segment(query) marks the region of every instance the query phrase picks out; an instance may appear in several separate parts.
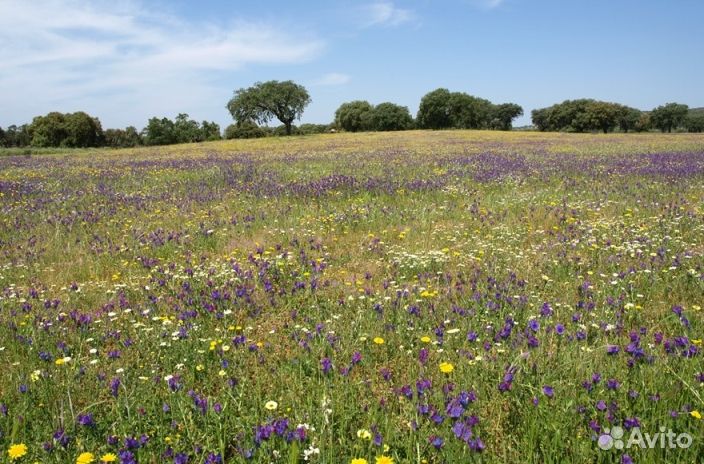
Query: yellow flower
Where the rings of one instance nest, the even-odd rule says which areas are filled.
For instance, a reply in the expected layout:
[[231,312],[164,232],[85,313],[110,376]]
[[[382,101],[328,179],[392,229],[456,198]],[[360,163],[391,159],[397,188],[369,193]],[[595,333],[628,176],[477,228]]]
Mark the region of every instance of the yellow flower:
[[380,456],[375,458],[375,464],[394,464],[393,458],[386,456]]
[[690,411],[690,415],[696,419],[701,421],[702,417],[701,413],[697,410],[692,410],[694,411]]
[[379,337],[375,337],[373,340],[374,343],[378,345],[382,345],[385,342],[383,338]]
[[440,362],[439,368],[441,372],[447,374],[451,373],[454,369],[454,366],[450,363],[446,362],[442,362],[441,364]]
[[372,436],[370,431],[365,429],[359,429],[357,432],[358,439],[359,438],[367,440],[370,440]]
[[276,410],[278,407],[278,403],[275,401],[269,401],[265,403],[265,409],[272,411]]
[[368,462],[366,459],[362,458],[353,458],[350,464],[368,464]]
[[76,464],[89,464],[93,462],[95,458],[93,454],[89,452],[84,452],[79,455],[76,460]]
[[27,453],[27,446],[23,443],[18,444],[14,444],[10,446],[7,452],[11,460],[16,460],[26,455]]
[[106,463],[112,462],[116,462],[117,460],[117,456],[113,453],[105,453],[101,458],[101,462]]
[[431,338],[428,336],[424,336],[419,340],[424,343],[429,343],[431,342]]

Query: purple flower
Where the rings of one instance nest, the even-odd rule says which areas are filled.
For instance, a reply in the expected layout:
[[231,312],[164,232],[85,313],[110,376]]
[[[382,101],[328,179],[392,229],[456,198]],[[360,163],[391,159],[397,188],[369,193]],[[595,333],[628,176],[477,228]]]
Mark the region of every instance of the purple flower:
[[607,388],[613,390],[615,390],[619,388],[620,386],[620,382],[615,379],[611,378],[612,379],[608,379],[607,384]]
[[554,391],[553,387],[548,385],[544,385],[542,388],[543,393],[549,398],[552,398],[554,395]]
[[620,350],[620,348],[616,345],[608,345],[606,349],[608,355],[613,355],[618,354],[618,353]]
[[121,384],[120,378],[116,377],[112,379],[110,383],[110,387],[111,395],[116,398],[118,397],[118,391]]
[[173,463],[176,464],[187,464],[189,459],[188,455],[184,453],[177,453],[174,457]]
[[564,334],[565,330],[564,324],[558,323],[555,328],[556,333],[561,336],[562,335]]
[[422,348],[419,352],[419,362],[424,365],[427,361],[428,360],[429,352],[426,348]]
[[331,361],[327,356],[320,361],[320,363],[323,374],[328,374],[332,369],[332,363]]
[[77,417],[77,423],[82,426],[91,427],[95,426],[95,422],[93,418],[92,414],[88,413],[89,414],[79,414]]
[[438,450],[442,448],[444,444],[444,442],[443,438],[436,435],[432,435],[434,436],[429,437],[429,441],[432,446],[436,449],[438,449]]

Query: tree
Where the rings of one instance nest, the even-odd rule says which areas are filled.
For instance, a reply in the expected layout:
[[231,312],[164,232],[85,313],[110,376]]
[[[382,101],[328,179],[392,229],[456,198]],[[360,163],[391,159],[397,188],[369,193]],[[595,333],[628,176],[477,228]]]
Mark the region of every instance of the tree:
[[451,127],[462,129],[477,129],[488,128],[490,123],[492,108],[493,106],[489,100],[484,99],[460,92],[452,92],[448,101]]
[[12,125],[8,126],[5,132],[5,145],[8,147],[25,147],[30,145],[31,141],[31,136],[29,132],[29,126],[26,124],[20,126]]
[[638,123],[641,117],[642,113],[640,110],[623,105],[618,105],[617,123],[620,129],[626,133],[630,130],[635,130]]
[[210,141],[221,140],[220,126],[214,122],[209,122],[204,120],[201,124],[201,140]]
[[371,118],[374,107],[369,102],[357,100],[350,102],[344,103],[335,111],[335,123],[340,127],[346,131],[353,132],[370,130],[372,123]]
[[667,103],[669,104],[658,106],[657,108],[653,109],[650,116],[652,125],[664,132],[671,132],[673,128],[679,127],[684,121],[688,113],[688,106],[684,104],[672,103]]
[[244,139],[266,137],[266,132],[252,121],[243,121],[238,123],[229,125],[225,130],[225,139]]
[[417,115],[417,123],[420,128],[429,129],[442,129],[451,127],[452,123],[451,119],[450,104],[451,94],[448,89],[443,88],[439,88],[428,93],[422,97]]
[[491,124],[491,128],[495,129],[508,131],[512,129],[512,123],[514,119],[523,115],[523,109],[520,105],[512,103],[505,103],[503,104],[495,105],[492,110]]
[[648,131],[652,128],[650,117],[650,112],[641,112],[640,116],[634,126],[634,130],[637,132],[643,132]]
[[690,110],[684,122],[684,126],[685,126],[688,132],[704,132],[704,109],[697,110]]
[[65,130],[65,139],[61,142],[61,146],[75,148],[97,147],[103,144],[104,135],[100,121],[84,112],[79,111],[71,114],[66,114],[64,118]]
[[188,143],[199,142],[203,140],[200,126],[197,121],[190,119],[188,113],[179,113],[176,118],[173,125],[175,143]]
[[138,146],[142,144],[141,138],[135,127],[129,126],[125,129],[106,129],[104,140],[106,146],[114,148],[125,148]]
[[260,124],[264,124],[275,118],[284,124],[287,136],[291,134],[292,126],[294,120],[300,119],[304,108],[312,101],[306,89],[290,80],[281,82],[273,80],[265,82],[258,82],[252,87],[237,90],[227,106],[235,122],[252,121]]
[[66,137],[65,115],[59,112],[51,112],[44,116],[40,116],[34,117],[32,122],[29,127],[29,131],[31,138],[31,145],[38,147],[59,147]]
[[174,122],[167,118],[159,119],[155,117],[148,120],[148,123],[143,132],[144,133],[143,137],[145,145],[165,145],[177,143],[177,139]]
[[4,147],[8,145],[7,144],[5,137],[5,131],[0,126],[0,147]]
[[613,103],[598,101],[592,101],[585,106],[584,111],[580,116],[584,121],[583,128],[587,130],[601,130],[604,134],[614,130],[618,123],[618,118],[620,111],[619,105]]
[[388,102],[384,102],[374,107],[371,118],[374,129],[380,131],[394,131],[411,129],[413,126],[413,120],[407,107]]

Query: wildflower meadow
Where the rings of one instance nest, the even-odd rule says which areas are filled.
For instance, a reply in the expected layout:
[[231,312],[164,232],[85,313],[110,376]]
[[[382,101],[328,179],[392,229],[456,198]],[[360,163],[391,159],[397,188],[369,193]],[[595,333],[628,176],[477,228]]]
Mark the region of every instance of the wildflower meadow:
[[100,149],[0,158],[0,463],[323,463],[386,464],[419,463],[652,463],[699,462],[704,454],[704,364],[702,356],[704,288],[704,136],[697,134],[576,134],[469,131],[412,131],[397,133],[328,134],[116,150]]

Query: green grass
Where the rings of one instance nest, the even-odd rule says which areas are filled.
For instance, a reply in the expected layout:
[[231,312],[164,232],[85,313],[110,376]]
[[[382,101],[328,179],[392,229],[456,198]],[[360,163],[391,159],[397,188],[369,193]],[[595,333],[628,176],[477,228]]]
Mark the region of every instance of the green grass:
[[[74,152],[0,158],[0,359],[6,368],[0,380],[0,445],[5,460],[11,444],[26,443],[29,452],[19,462],[73,463],[80,454],[133,453],[140,462],[173,462],[179,452],[197,464],[220,454],[224,462],[305,462],[341,463],[387,456],[397,463],[516,462],[620,462],[626,453],[636,462],[697,462],[702,452],[702,359],[704,274],[704,136],[693,134],[640,134],[594,135],[454,131],[409,133],[332,134],[133,149]],[[636,423],[651,436],[662,427],[694,437],[690,448],[599,450],[597,430]],[[456,436],[465,419],[473,434],[464,441]],[[80,425],[79,417],[90,413],[94,425]],[[440,372],[442,362],[452,363],[453,372]],[[124,440],[145,436],[139,447]],[[278,402],[276,411],[264,408],[268,400]],[[619,346],[618,354],[607,354],[608,346]]]

